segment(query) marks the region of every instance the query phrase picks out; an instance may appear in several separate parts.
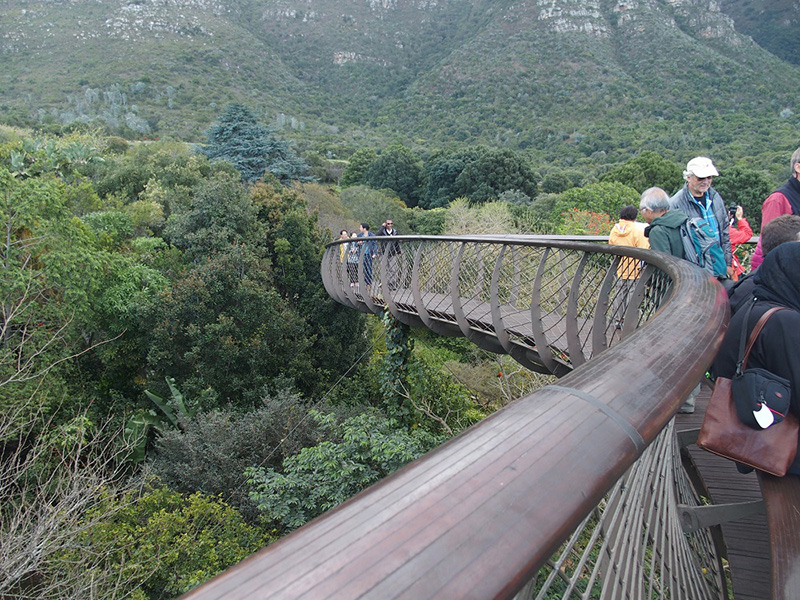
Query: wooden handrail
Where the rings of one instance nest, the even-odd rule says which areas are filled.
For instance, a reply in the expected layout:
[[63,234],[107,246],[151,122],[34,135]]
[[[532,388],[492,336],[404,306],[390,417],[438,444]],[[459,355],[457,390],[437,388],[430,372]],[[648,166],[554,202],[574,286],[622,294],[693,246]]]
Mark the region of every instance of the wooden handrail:
[[[648,323],[562,378],[557,385],[549,385],[493,414],[455,438],[185,596],[194,600],[217,598],[467,598],[512,598],[664,428],[714,357],[729,319],[727,297],[721,286],[692,265],[660,253],[577,242],[472,238],[472,242],[537,245],[639,258],[668,275],[672,282],[671,297]],[[354,300],[350,290],[328,289],[345,303]],[[328,247],[327,261],[338,260],[338,246]]]
[[795,600],[800,597],[800,476],[790,475],[780,478],[758,471],[758,478],[764,500],[770,535],[770,545],[772,576],[772,600]]

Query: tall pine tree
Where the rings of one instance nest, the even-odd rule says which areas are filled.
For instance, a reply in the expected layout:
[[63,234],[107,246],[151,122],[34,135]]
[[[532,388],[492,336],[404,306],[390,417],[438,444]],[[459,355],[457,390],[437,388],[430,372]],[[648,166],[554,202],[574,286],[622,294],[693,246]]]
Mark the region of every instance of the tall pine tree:
[[215,125],[207,131],[208,143],[201,151],[211,160],[218,159],[229,161],[239,170],[244,181],[253,182],[264,176],[265,172],[271,173],[283,183],[287,183],[292,180],[308,181],[312,179],[309,174],[310,167],[292,150],[288,142],[276,139],[270,129],[258,123],[255,114],[247,107],[240,104],[230,104],[226,108]]

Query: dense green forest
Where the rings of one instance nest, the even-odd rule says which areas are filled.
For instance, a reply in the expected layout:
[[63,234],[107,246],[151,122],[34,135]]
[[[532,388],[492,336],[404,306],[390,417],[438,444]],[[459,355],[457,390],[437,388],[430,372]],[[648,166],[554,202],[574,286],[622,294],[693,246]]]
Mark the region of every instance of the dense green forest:
[[[347,162],[296,149],[242,104],[222,109],[200,145],[166,141],[133,142],[90,129],[53,134],[0,125],[0,217],[3,223],[0,352],[0,540],[0,597],[173,598],[342,501],[545,381],[502,356],[488,355],[465,342],[410,330],[389,317],[368,317],[338,305],[324,292],[319,271],[324,246],[343,228],[353,232],[363,220],[376,227],[389,216],[402,233],[435,234],[500,233],[607,234],[621,206],[637,202],[641,190],[656,184],[671,192],[682,184],[682,165],[649,150],[614,165],[574,168],[534,162],[524,152],[481,145],[466,145],[421,153],[400,144],[358,149]],[[757,222],[760,203],[786,173],[720,160],[716,188]]]
[[728,202],[740,204],[758,233],[761,201],[785,179],[798,136],[796,9],[788,2],[681,0],[658,2],[455,0],[400,2],[208,0],[6,1],[0,10],[0,219],[4,232],[0,256],[0,598],[175,598],[392,472],[499,408],[548,381],[504,357],[485,353],[462,339],[444,339],[338,305],[324,292],[319,271],[325,244],[367,221],[375,231],[389,216],[403,234],[608,234],[620,208],[656,184],[671,193],[682,185],[682,168],[693,155],[711,155],[720,173],[713,184]]
[[[202,150],[179,142],[138,143],[86,133],[55,137],[4,127],[0,131],[0,214],[4,226],[0,363],[0,433],[3,554],[0,593],[3,597],[108,597],[169,598],[180,594],[433,447],[535,384],[535,378],[496,356],[488,358],[458,341],[414,337],[392,320],[368,319],[335,303],[324,293],[319,273],[321,254],[332,233],[317,218],[325,202],[329,220],[350,224],[362,218],[358,203],[394,212],[399,225],[440,230],[446,221],[409,208],[393,193],[356,185],[345,196],[327,183],[292,184],[314,169],[237,107],[243,119],[225,141],[238,137],[243,146],[214,148],[214,129]],[[234,156],[210,161],[208,154],[239,152],[252,141],[269,161],[260,166],[262,176],[252,178]]]

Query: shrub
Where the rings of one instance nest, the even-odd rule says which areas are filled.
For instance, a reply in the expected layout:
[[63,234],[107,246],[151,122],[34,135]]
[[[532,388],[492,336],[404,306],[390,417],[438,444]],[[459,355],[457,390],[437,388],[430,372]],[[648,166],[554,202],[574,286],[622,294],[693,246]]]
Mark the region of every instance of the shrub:
[[272,468],[255,467],[248,471],[252,488],[251,496],[268,518],[284,531],[289,531],[332,508],[441,443],[444,439],[423,429],[405,430],[396,420],[386,417],[375,411],[369,411],[339,423],[334,416],[312,411],[310,415],[336,438],[305,449],[298,454],[284,460],[282,472]]
[[258,512],[245,487],[245,470],[252,466],[279,467],[285,459],[301,451],[303,447],[315,445],[323,435],[318,423],[307,415],[308,410],[299,397],[286,391],[265,399],[261,407],[245,413],[228,410],[219,410],[198,414],[188,423],[183,431],[177,429],[164,431],[156,443],[152,466],[155,474],[176,491],[187,493],[197,491],[214,496],[218,495],[238,509],[247,521],[256,523]]
[[[79,554],[101,548],[107,553],[103,568],[116,573],[118,580],[134,598],[167,599],[183,594],[252,554],[275,539],[263,531],[244,522],[236,510],[218,498],[197,493],[186,496],[155,483],[154,487],[137,497],[133,492],[120,498],[108,497],[87,515],[94,522],[75,540],[77,548],[64,554],[64,561],[72,560]],[[99,520],[92,517],[97,512],[113,514],[110,518]],[[91,570],[83,574],[89,580],[94,574]]]

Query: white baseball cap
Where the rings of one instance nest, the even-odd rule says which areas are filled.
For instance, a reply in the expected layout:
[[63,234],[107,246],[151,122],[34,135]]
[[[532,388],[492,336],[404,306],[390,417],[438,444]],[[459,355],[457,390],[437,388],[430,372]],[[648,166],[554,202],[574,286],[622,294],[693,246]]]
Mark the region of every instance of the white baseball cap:
[[704,178],[710,176],[718,176],[719,174],[710,158],[700,156],[692,159],[687,163],[686,172],[694,175],[699,178]]

